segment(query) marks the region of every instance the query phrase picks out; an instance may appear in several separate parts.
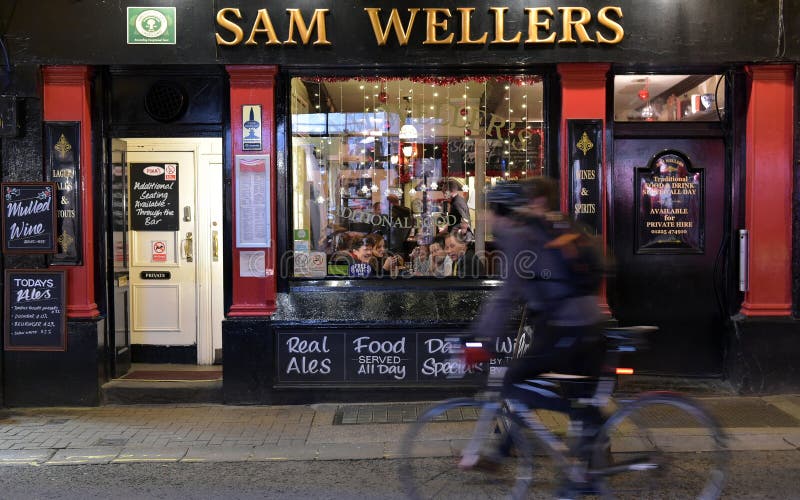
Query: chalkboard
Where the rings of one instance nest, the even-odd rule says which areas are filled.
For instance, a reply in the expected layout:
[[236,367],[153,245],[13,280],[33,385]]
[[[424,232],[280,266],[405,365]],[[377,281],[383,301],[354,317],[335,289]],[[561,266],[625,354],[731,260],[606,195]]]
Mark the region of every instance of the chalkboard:
[[[277,383],[343,386],[354,384],[392,385],[438,383],[480,384],[486,375],[486,371],[479,372],[466,369],[462,362],[450,358],[454,346],[452,339],[464,336],[463,332],[437,330],[417,331],[357,329],[314,329],[304,330],[292,328],[280,331],[277,336]],[[511,356],[514,338],[509,336],[497,339],[491,348],[498,354],[490,363],[490,369],[507,364]]]
[[131,229],[139,231],[177,231],[179,227],[179,200],[178,165],[174,163],[132,163],[130,167],[130,179],[131,193],[130,197]]
[[66,271],[18,269],[16,270],[7,270],[5,274],[5,305],[4,350],[49,351],[66,351],[66,318],[65,311]]
[[54,199],[56,188],[55,182],[4,182],[2,186],[3,197],[2,212],[2,220],[3,232],[2,238],[3,252],[8,253],[57,253],[55,236],[56,220],[56,213]]
[[344,336],[338,332],[325,331],[312,333],[290,332],[281,332],[278,336],[278,380],[288,382],[331,382],[344,380]]

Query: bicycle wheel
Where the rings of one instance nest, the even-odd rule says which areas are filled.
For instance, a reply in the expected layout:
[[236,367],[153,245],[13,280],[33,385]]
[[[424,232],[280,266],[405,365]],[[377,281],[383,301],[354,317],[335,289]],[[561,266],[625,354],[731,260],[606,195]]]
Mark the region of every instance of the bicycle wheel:
[[[485,402],[465,398],[445,401],[427,409],[409,429],[402,439],[400,449],[400,477],[405,493],[412,499],[445,498],[465,499],[470,498],[525,498],[530,485],[532,470],[531,450],[521,430],[523,426],[517,416],[499,408],[493,416],[486,436],[481,436],[481,456],[492,456],[494,460],[479,463],[476,467],[466,470],[460,468],[461,451],[468,443],[474,431]],[[496,419],[505,419],[506,431],[501,431]]]
[[690,399],[673,393],[648,393],[624,406],[610,417],[597,436],[593,450],[592,467],[603,498],[629,498],[633,499],[684,498],[715,499],[720,496],[724,481],[727,459],[724,434],[711,416]]

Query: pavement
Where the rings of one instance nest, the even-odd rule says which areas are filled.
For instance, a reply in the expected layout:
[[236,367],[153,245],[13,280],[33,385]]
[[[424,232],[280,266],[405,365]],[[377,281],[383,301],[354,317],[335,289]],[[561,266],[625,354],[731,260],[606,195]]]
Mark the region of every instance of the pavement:
[[[213,404],[108,405],[97,407],[61,408],[17,408],[0,410],[0,465],[23,465],[44,466],[141,462],[228,462],[251,461],[392,459],[397,457],[400,437],[429,402],[352,404],[333,403],[289,406],[237,406]],[[729,438],[728,446],[733,451],[756,450],[761,451],[800,450],[800,394],[748,397],[725,394],[693,396],[721,422]],[[427,438],[421,453],[437,456],[453,454],[463,445],[474,422],[471,416],[460,414],[441,425],[441,431]],[[658,434],[669,442],[673,451],[694,451],[691,437],[697,431],[678,419],[662,415],[652,422]],[[557,432],[563,432],[567,422],[562,415],[539,410],[543,422]]]

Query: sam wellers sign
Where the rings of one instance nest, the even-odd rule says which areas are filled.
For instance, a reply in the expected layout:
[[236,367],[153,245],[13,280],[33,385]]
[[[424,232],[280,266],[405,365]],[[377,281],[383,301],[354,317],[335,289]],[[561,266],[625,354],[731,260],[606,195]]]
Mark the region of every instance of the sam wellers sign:
[[[458,46],[501,45],[603,44],[612,45],[621,42],[624,37],[624,29],[620,23],[623,17],[622,8],[617,6],[602,7],[595,12],[585,7],[562,6],[555,9],[548,7],[528,8],[511,10],[507,7],[489,7],[487,15],[472,7],[442,8],[438,7],[424,8],[392,9],[387,12],[380,8],[364,8],[364,21],[368,21],[378,46],[386,46],[393,31],[400,46],[408,45],[413,33],[424,31],[423,45],[454,45]],[[284,9],[290,20],[284,40],[277,31],[268,9],[259,9],[245,18],[241,9],[228,7],[217,11],[216,22],[221,29],[216,32],[216,41],[219,46],[254,45],[297,45],[296,34],[303,45],[308,45],[316,30],[316,39],[311,44],[315,46],[329,46],[334,44],[330,41],[326,21],[331,9],[315,9],[308,24],[299,9]],[[493,23],[492,33],[474,28],[487,20],[475,16],[487,16]],[[507,27],[518,24],[522,15],[528,27],[523,31],[516,31]]]

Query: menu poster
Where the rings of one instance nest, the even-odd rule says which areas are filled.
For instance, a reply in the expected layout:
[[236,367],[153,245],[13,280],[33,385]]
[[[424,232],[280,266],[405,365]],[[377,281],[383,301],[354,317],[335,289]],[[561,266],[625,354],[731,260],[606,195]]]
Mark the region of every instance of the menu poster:
[[636,228],[636,253],[704,253],[704,178],[702,170],[693,169],[687,156],[679,152],[669,150],[656,155],[651,162],[649,167],[636,170],[635,183],[637,224]]
[[56,213],[54,199],[56,188],[55,183],[47,182],[6,182],[1,184],[3,193],[2,214],[2,245],[4,253],[53,253],[57,252],[55,235],[56,221]]
[[180,222],[178,212],[179,198],[178,165],[174,163],[131,163],[130,168],[130,201],[131,229],[138,231],[178,231]]
[[266,248],[270,247],[270,155],[236,155],[236,171],[235,175],[236,189],[236,244],[238,248]]
[[81,221],[80,156],[80,122],[45,122],[45,147],[46,157],[45,174],[48,181],[56,182],[57,240],[58,251],[49,258],[50,265],[81,265],[81,239],[80,227]]
[[570,166],[569,177],[569,210],[572,218],[596,235],[602,233],[601,186],[602,142],[602,120],[568,120],[569,147],[569,162]]
[[5,298],[4,349],[8,351],[14,350],[35,351],[66,351],[66,320],[65,309],[66,271],[20,269],[5,271]]

